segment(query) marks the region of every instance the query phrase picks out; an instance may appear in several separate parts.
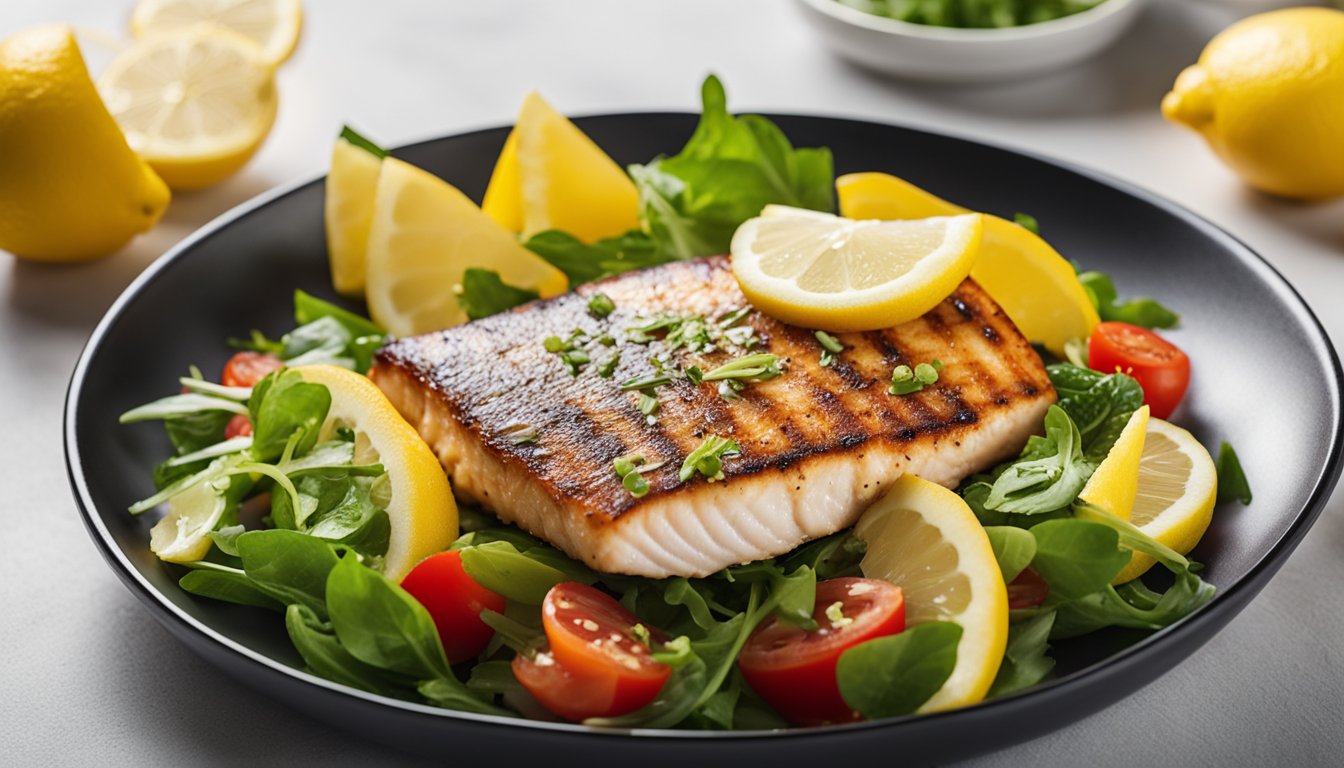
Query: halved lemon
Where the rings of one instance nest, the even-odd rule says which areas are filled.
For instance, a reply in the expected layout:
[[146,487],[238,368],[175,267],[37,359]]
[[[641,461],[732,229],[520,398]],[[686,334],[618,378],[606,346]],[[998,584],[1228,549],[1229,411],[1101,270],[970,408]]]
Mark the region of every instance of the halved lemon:
[[[1064,358],[1066,341],[1087,338],[1100,319],[1082,287],[1072,266],[1043,239],[1012,221],[985,214],[982,251],[970,274],[999,304],[1029,340],[1044,344],[1052,353]],[[854,218],[908,219],[965,214],[967,209],[947,202],[902,179],[884,173],[860,173],[841,176],[836,182],[841,215]]]
[[256,45],[268,63],[277,65],[289,57],[297,45],[302,25],[302,10],[300,0],[140,0],[133,11],[130,24],[133,36],[140,38],[166,32],[177,32],[204,24],[216,25],[246,38]]
[[251,41],[221,28],[197,27],[183,32],[152,36],[130,46],[110,64],[97,83],[107,107],[123,131],[129,144],[173,189],[186,190],[208,187],[234,173],[258,150],[274,123],[278,102],[272,67]]
[[515,235],[498,225],[460,191],[430,173],[391,157],[384,159],[378,178],[366,256],[366,298],[372,318],[394,335],[406,336],[456,325],[469,319],[458,301],[465,269],[477,267],[496,271],[505,283],[550,297],[566,291],[568,281],[564,274],[519,244]]
[[893,326],[919,317],[945,299],[969,273],[978,253],[982,229],[980,214],[901,221],[853,220],[808,210],[769,205],[760,217],[744,222],[735,233],[731,246],[733,271],[745,296],[760,310],[789,324],[835,331],[865,331]]
[[1143,405],[1133,413],[1113,446],[1081,491],[1080,498],[1126,520],[1131,518],[1138,489],[1138,480],[1150,421],[1148,405]]
[[383,159],[343,138],[338,138],[333,149],[330,170],[325,183],[325,205],[324,220],[332,282],[336,291],[346,296],[362,296],[365,290],[366,276],[366,256],[378,177]]
[[[1135,481],[1135,493],[1130,522],[1152,538],[1181,554],[1186,554],[1199,542],[1210,524],[1217,494],[1217,477],[1215,465],[1207,450],[1187,431],[1155,417],[1149,421]],[[1156,562],[1150,555],[1134,553],[1129,564],[1112,582],[1118,584],[1140,577]]]
[[447,548],[458,536],[458,511],[446,474],[431,449],[402,417],[374,383],[366,377],[343,368],[326,365],[312,365],[295,368],[305,381],[325,385],[331,394],[331,407],[318,439],[329,439],[340,426],[355,431],[355,463],[382,463],[387,471],[389,493],[385,509],[390,519],[390,537],[382,573],[399,582],[420,560]]
[[956,667],[942,688],[918,711],[933,712],[971,705],[983,699],[997,675],[1006,648],[1009,613],[1005,583],[986,533],[968,506],[956,493],[913,475],[903,475],[888,493],[861,516],[854,533],[868,545],[860,567],[865,576],[889,581],[901,587],[905,595],[907,624],[914,625],[929,621],[949,621],[962,625],[963,633],[957,649]]
[[515,126],[507,138],[484,197],[483,210],[505,228],[528,235],[548,229],[561,229],[587,242],[620,235],[639,226],[639,199],[637,189],[624,170],[581,130],[541,98],[535,91],[526,96]]

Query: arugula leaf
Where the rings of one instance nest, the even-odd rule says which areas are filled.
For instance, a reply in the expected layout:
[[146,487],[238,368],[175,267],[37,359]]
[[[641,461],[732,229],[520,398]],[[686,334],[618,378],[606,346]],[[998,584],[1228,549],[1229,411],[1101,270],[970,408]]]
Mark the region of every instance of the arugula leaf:
[[308,452],[316,443],[319,431],[326,418],[331,402],[330,393],[324,385],[305,382],[299,372],[291,369],[281,369],[268,375],[255,386],[248,407],[254,427],[252,452],[258,461],[272,462],[281,457],[294,433],[300,434],[293,452],[300,455]]
[[344,125],[338,137],[366,151],[380,159],[389,156],[389,152],[357,132],[349,126]]
[[1160,595],[1149,590],[1137,581],[1114,587],[1108,586],[1098,592],[1058,606],[1055,624],[1049,636],[1053,639],[1064,639],[1089,633],[1105,627],[1116,626],[1150,630],[1160,629],[1186,616],[1212,599],[1216,589],[1192,572],[1184,571],[1177,574],[1173,585]]
[[852,528],[807,543],[777,561],[782,571],[791,573],[804,565],[814,571],[816,580],[860,575],[859,565],[867,549],[866,542],[854,535]]
[[1008,526],[986,526],[985,532],[990,542],[997,562],[1001,570],[1005,583],[1013,581],[1032,561],[1036,554],[1037,547],[1035,537],[1029,532],[1018,527]]
[[1044,418],[1046,437],[1032,436],[1019,459],[1005,467],[993,482],[984,504],[987,509],[1003,512],[1025,514],[1047,513],[1067,506],[1076,498],[1095,467],[1083,459],[1079,429],[1059,405],[1051,405]]
[[1067,363],[1059,363],[1047,366],[1047,372],[1060,398],[1058,404],[1076,424],[1083,441],[1085,458],[1094,464],[1099,463],[1112,447],[1132,415],[1143,403],[1143,390],[1136,380],[1123,373],[1102,373]]
[[534,291],[518,288],[504,283],[496,271],[472,267],[465,270],[462,280],[462,292],[458,297],[459,304],[470,319],[475,320],[502,312],[538,298],[538,294]]
[[397,698],[406,698],[405,689],[390,684],[382,670],[358,660],[343,646],[329,623],[324,621],[308,608],[299,604],[292,604],[286,609],[285,624],[291,641],[309,669],[316,675],[354,688]]
[[661,249],[656,241],[642,230],[632,230],[620,236],[600,240],[590,245],[567,233],[557,230],[547,230],[534,234],[521,244],[566,274],[571,287],[634,269],[658,265],[674,259]]
[[801,566],[786,576],[781,573],[771,579],[771,599],[774,604],[774,614],[782,620],[800,627],[808,632],[814,630],[818,627],[812,616],[816,602],[816,574],[809,566]]
[[237,538],[236,545],[247,576],[258,589],[285,604],[301,604],[325,619],[327,614],[326,601],[327,579],[339,560],[330,545],[322,541],[294,531],[273,529],[246,532]]
[[1111,277],[1104,273],[1096,271],[1084,271],[1077,276],[1102,321],[1120,321],[1150,329],[1155,328],[1175,328],[1179,323],[1179,315],[1151,298],[1138,298],[1120,302]]
[[1230,443],[1223,441],[1220,447],[1216,462],[1217,488],[1217,503],[1236,500],[1245,505],[1249,505],[1252,500],[1252,494],[1249,484],[1236,453]]
[[986,698],[994,698],[1018,691],[1038,684],[1054,669],[1055,661],[1047,655],[1049,648],[1048,641],[1056,616],[1055,611],[1051,610],[1012,624],[1009,629],[1008,641],[1003,661]]
[[733,232],[743,222],[758,215],[766,204],[777,203],[825,211],[834,210],[832,157],[828,148],[794,149],[779,128],[761,116],[732,116],[727,110],[724,90],[719,80],[711,74],[702,85],[703,114],[690,140],[676,156],[658,158],[647,164],[630,166],[629,172],[639,191],[642,221],[663,253],[682,259],[727,252]]
[[1112,527],[1085,520],[1070,519],[1046,521],[1031,528],[1030,533],[1036,543],[1036,553],[1031,562],[1032,569],[1049,584],[1052,598],[1074,599],[1083,597],[1105,588],[1111,581],[1131,560],[1131,552],[1120,549],[1120,536]]
[[277,341],[270,340],[261,332],[254,329],[249,340],[228,339],[229,346],[274,354],[293,366],[316,363],[327,363],[350,368],[362,373],[368,370],[373,354],[385,339],[385,332],[371,321],[345,309],[297,289],[294,295],[294,314],[296,327]]
[[278,611],[284,609],[284,605],[259,588],[243,572],[230,569],[201,568],[190,571],[179,580],[179,586],[187,592],[200,596],[237,604],[254,606]]
[[293,510],[287,494],[275,494],[272,499],[272,518],[276,526],[300,531],[321,539],[344,544],[365,555],[378,556],[386,554],[390,536],[390,521],[384,509],[374,502],[372,497],[377,479],[352,475],[347,469],[312,470],[299,477],[296,485],[303,509]]
[[844,701],[868,719],[898,716],[913,713],[940,690],[954,669],[963,627],[955,623],[933,621],[908,628],[899,634],[875,638],[848,649],[840,656],[836,670],[836,679]]

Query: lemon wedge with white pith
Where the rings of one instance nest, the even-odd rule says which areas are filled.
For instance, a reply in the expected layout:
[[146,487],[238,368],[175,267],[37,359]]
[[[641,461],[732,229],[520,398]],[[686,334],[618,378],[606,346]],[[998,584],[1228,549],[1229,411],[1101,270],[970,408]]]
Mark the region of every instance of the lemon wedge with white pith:
[[920,708],[921,714],[971,705],[984,699],[997,674],[1006,648],[1009,612],[1005,582],[985,531],[964,500],[954,492],[911,474],[900,477],[887,494],[864,513],[855,527],[855,534],[868,545],[860,567],[865,576],[887,580],[901,587],[905,597],[907,624],[914,625],[929,621],[949,621],[963,627],[953,671],[941,689]]
[[978,214],[905,221],[857,221],[814,211],[780,206],[767,206],[761,216],[743,223],[734,235],[731,246],[733,272],[744,294],[759,310],[790,324],[836,331],[863,331],[890,327],[922,316],[955,290],[971,269],[977,254],[983,225]]
[[[1066,341],[1088,337],[1100,319],[1070,264],[1040,237],[1012,221],[985,214],[982,252],[969,274],[994,298],[1029,340],[1042,343],[1053,353],[1064,358]],[[881,173],[859,173],[842,176],[835,181],[841,215],[854,218],[907,219],[964,214],[968,210],[939,198],[895,176]]]
[[329,439],[338,427],[347,427],[355,433],[355,463],[381,463],[386,469],[390,492],[385,509],[390,519],[390,539],[382,570],[388,578],[399,581],[422,559],[447,548],[458,535],[458,512],[446,474],[431,449],[402,417],[374,383],[365,377],[343,368],[325,365],[314,365],[295,368],[306,382],[325,385],[331,394],[331,407],[319,436],[320,440]]
[[133,11],[130,24],[133,35],[139,38],[206,25],[221,27],[247,39],[255,45],[269,64],[279,64],[290,56],[297,45],[302,25],[302,12],[300,0],[140,0]]

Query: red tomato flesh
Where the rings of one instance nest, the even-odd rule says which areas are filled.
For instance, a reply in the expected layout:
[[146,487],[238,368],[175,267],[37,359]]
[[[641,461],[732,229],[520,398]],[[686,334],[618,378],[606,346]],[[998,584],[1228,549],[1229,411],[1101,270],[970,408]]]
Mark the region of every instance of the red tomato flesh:
[[1090,337],[1088,365],[1095,370],[1105,373],[1120,371],[1134,377],[1141,385],[1152,416],[1165,419],[1175,410],[1186,392],[1190,376],[1190,361],[1186,354],[1176,346],[1149,330],[1126,323],[1110,321],[1098,324]]
[[242,436],[251,436],[253,433],[253,426],[248,416],[244,414],[235,414],[226,425],[224,436],[225,439],[230,439]]
[[466,572],[462,566],[460,552],[450,550],[433,555],[420,563],[403,579],[401,586],[427,609],[436,626],[448,660],[455,664],[475,658],[483,652],[494,634],[494,630],[481,620],[480,615],[484,608],[503,613],[505,606],[505,598],[479,585]]
[[241,387],[252,387],[273,371],[283,367],[284,362],[274,355],[245,350],[235,354],[228,360],[223,368],[220,381],[224,386]]
[[[519,681],[547,709],[565,719],[579,721],[592,717],[613,717],[634,711],[652,702],[671,674],[671,668],[654,659],[648,646],[636,636],[634,628],[640,620],[610,596],[594,588],[569,581],[553,587],[542,602],[542,618],[550,649],[531,659],[518,656],[512,666]],[[652,628],[646,628],[651,642],[662,642],[666,636]]]
[[1024,568],[1007,587],[1009,609],[1020,609],[1031,608],[1041,605],[1049,595],[1049,584],[1031,568]]
[[[772,616],[766,619],[748,639],[738,659],[739,668],[750,687],[789,722],[796,725],[813,725],[854,721],[860,718],[842,698],[836,678],[837,661],[844,651],[868,640],[901,632],[905,627],[905,608],[901,588],[885,581],[861,578],[836,578],[818,582],[813,617],[819,628],[810,632]],[[838,621],[827,615],[838,602],[842,618]]]

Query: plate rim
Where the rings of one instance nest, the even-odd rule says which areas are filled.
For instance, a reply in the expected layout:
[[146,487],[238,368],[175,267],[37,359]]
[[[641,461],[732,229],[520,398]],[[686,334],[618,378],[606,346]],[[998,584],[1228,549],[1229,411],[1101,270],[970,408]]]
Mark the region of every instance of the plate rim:
[[[1298,290],[1271,262],[1241,239],[1204,216],[1171,199],[1109,173],[1039,153],[949,131],[935,130],[894,122],[812,113],[750,112],[772,119],[859,124],[868,128],[893,129],[967,143],[1040,162],[1099,183],[1174,216],[1234,253],[1280,294],[1315,333],[1308,340],[1316,358],[1328,361],[1334,376],[1327,392],[1333,414],[1333,440],[1307,499],[1289,527],[1236,583],[1217,592],[1211,601],[1183,619],[1151,633],[1119,651],[1070,674],[1012,694],[955,710],[814,728],[738,731],[704,731],[602,728],[465,712],[390,698],[335,683],[276,660],[226,636],[179,608],[139,573],[103,523],[84,476],[77,438],[78,407],[88,367],[103,345],[108,333],[142,291],[200,244],[251,213],[325,181],[325,172],[286,182],[235,205],[199,227],[151,262],[113,301],[87,338],[70,376],[62,412],[63,453],[70,487],[86,529],[116,576],[176,635],[181,631],[193,632],[271,674],[276,674],[372,705],[445,721],[506,729],[525,728],[567,735],[715,743],[727,741],[791,738],[819,739],[973,714],[990,717],[1025,700],[1065,694],[1086,686],[1089,680],[1151,657],[1180,637],[1202,646],[1218,629],[1201,638],[1196,633],[1231,610],[1234,617],[1279,569],[1320,516],[1344,468],[1344,367],[1326,328]],[[698,112],[652,110],[586,113],[571,118],[577,123],[605,119],[695,119]],[[511,130],[512,124],[501,124],[422,138],[390,149],[394,155],[446,141]]]

